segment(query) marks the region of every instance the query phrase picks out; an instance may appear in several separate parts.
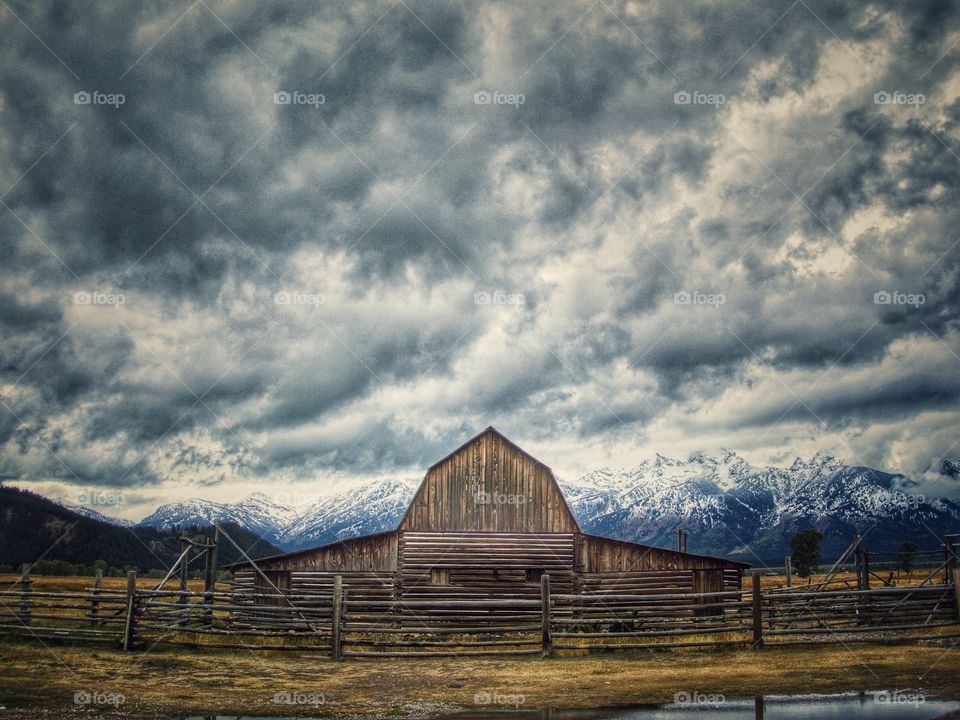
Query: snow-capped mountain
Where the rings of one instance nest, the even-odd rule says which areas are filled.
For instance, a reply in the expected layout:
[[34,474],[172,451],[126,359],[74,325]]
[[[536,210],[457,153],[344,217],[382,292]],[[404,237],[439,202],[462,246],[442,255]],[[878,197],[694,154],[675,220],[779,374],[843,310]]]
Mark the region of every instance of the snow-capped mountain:
[[686,461],[658,456],[631,469],[593,471],[574,482],[562,484],[571,507],[585,531],[661,546],[674,546],[677,527],[689,532],[689,551],[735,557],[749,561],[776,560],[785,554],[792,534],[813,524],[824,533],[823,555],[830,557],[842,552],[856,532],[864,536],[866,545],[875,550],[893,550],[908,539],[929,548],[937,545],[945,532],[960,530],[960,506],[952,501],[911,494],[909,478],[868,468],[845,465],[822,452],[807,461],[797,458],[789,468],[754,467],[731,451],[716,457],[693,453]]
[[[912,481],[906,476],[845,464],[821,452],[808,460],[796,459],[788,468],[753,466],[732,451],[713,456],[697,453],[683,460],[658,455],[630,469],[598,469],[560,487],[585,532],[667,547],[675,546],[677,527],[688,531],[690,552],[728,556],[752,562],[781,560],[794,533],[812,525],[824,532],[823,557],[834,557],[844,550],[856,532],[864,536],[866,545],[873,550],[894,550],[907,539],[923,547],[937,547],[945,532],[960,531],[960,506],[953,501],[911,494]],[[139,524],[161,528],[234,521],[288,551],[395,528],[416,488],[402,481],[386,479],[324,498],[300,513],[258,492],[232,505],[196,499],[163,506]]]
[[195,498],[180,503],[166,504],[158,507],[156,511],[142,520],[137,525],[165,529],[195,525],[209,525],[215,523],[235,523],[278,546],[277,537],[297,516],[297,512],[292,508],[274,501],[264,493],[256,492],[235,503],[221,503]]
[[278,544],[291,550],[319,545],[355,536],[394,529],[401,518],[415,491],[415,487],[398,480],[385,480],[322,499],[308,508],[283,530],[278,537]]
[[54,498],[53,501],[59,505],[85,517],[103,522],[121,527],[131,527],[136,524],[129,520],[108,516],[101,513],[87,506],[69,502],[59,498]]

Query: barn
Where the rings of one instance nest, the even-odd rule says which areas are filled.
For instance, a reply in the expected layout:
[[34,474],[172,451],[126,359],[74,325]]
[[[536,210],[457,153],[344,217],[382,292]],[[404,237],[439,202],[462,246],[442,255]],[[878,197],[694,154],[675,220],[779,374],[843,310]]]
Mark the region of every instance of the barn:
[[[739,590],[746,563],[649,546],[584,533],[577,523],[550,468],[510,441],[491,426],[430,467],[395,530],[357,537],[314,548],[263,558],[230,566],[236,587],[275,598],[275,588],[294,593],[330,591],[338,575],[351,597],[375,599],[444,598],[475,599],[540,595],[542,575],[548,574],[555,593],[596,594],[706,593]],[[704,614],[721,611],[708,606]]]

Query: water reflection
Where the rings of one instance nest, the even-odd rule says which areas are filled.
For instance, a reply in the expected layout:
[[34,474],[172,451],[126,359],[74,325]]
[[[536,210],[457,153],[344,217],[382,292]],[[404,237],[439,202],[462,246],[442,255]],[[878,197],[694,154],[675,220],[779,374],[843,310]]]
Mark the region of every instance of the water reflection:
[[[781,696],[729,699],[718,696],[682,698],[682,702],[627,708],[590,710],[572,709],[539,709],[463,712],[432,716],[432,720],[686,720],[851,720],[960,720],[960,701],[927,698],[922,692],[901,690],[835,695]],[[194,716],[185,720],[284,720],[274,716]],[[329,716],[298,716],[299,720],[330,720]]]

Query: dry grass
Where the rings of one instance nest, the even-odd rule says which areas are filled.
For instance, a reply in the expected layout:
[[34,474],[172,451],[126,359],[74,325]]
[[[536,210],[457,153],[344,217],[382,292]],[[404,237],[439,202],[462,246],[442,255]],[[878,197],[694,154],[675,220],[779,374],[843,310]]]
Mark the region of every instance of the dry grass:
[[[912,584],[917,584],[929,575],[930,569],[919,570],[915,569],[909,575],[904,573],[894,573],[894,581],[897,587],[901,587]],[[840,572],[835,575],[830,585],[830,589],[839,589],[843,588],[842,581],[846,581],[850,587],[856,586],[856,578],[853,572]],[[786,579],[783,574],[773,575],[761,574],[761,585],[763,589],[779,587],[785,587]],[[793,578],[793,586],[799,588],[815,584],[825,578],[825,573],[813,574],[809,579],[796,577]],[[881,587],[882,583],[874,577],[871,577],[871,587]],[[889,571],[877,571],[880,576],[886,578]],[[942,582],[943,573],[941,571],[939,578],[935,577],[933,582]],[[749,589],[749,578],[744,579],[744,588]]]
[[[906,645],[889,647],[772,648],[761,651],[596,655],[582,658],[536,659],[459,659],[373,660],[334,662],[313,655],[237,652],[162,651],[126,653],[74,647],[44,647],[36,643],[0,643],[0,695],[8,708],[5,718],[75,717],[74,692],[122,693],[126,700],[115,717],[164,717],[194,714],[294,715],[358,713],[376,715],[419,716],[436,710],[474,707],[474,693],[486,691],[523,695],[525,706],[582,708],[667,701],[678,691],[720,692],[728,696],[918,687],[947,696],[960,696],[960,654],[947,647]],[[273,703],[276,692],[321,693],[327,702],[321,709]]]
[[[31,575],[31,589],[36,591],[55,592],[85,592],[93,587],[94,578],[82,576],[53,576]],[[101,588],[122,591],[126,590],[127,581],[125,577],[103,577]],[[16,589],[20,579],[20,574],[0,574],[0,593],[9,589]],[[149,590],[154,588],[161,579],[158,578],[137,577],[137,588],[141,590]],[[191,580],[187,583],[191,591],[203,592],[203,580]],[[178,580],[173,579],[166,584],[165,589],[178,589]]]

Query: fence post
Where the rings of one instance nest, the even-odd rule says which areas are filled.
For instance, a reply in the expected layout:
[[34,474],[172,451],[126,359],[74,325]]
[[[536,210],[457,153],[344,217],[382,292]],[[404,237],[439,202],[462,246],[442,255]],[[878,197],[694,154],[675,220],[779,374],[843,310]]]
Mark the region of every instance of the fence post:
[[30,576],[31,568],[30,564],[24,563],[21,567],[22,574],[20,580],[21,591],[20,602],[20,610],[18,619],[25,625],[29,625],[31,620],[30,601],[30,586],[32,582]]
[[135,624],[136,602],[136,579],[137,575],[136,571],[128,571],[127,578],[127,603],[125,624],[122,645],[122,649],[126,651],[130,650],[134,644]]
[[953,578],[957,559],[955,543],[956,535],[948,534],[944,536],[946,580],[944,584],[949,584]]
[[219,526],[215,530],[213,541],[207,543],[207,547],[205,569],[205,577],[204,592],[209,593],[214,592],[217,579],[218,551],[219,537]]
[[541,630],[542,653],[543,657],[547,657],[551,655],[553,651],[551,624],[551,605],[550,582],[549,574],[545,573],[541,577],[541,603],[542,607]]
[[763,647],[762,628],[762,614],[761,577],[760,572],[755,572],[752,577],[752,609],[753,631],[753,649],[759,649]]
[[[864,583],[864,555],[863,550],[859,543],[859,536],[856,536],[857,545],[855,552],[855,566],[856,588],[859,592],[865,590]],[[857,615],[858,625],[865,623],[866,615],[866,600],[864,594],[857,594]]]
[[960,569],[954,568],[952,578],[953,582],[955,601],[958,619],[960,619]]
[[331,658],[335,661],[341,660],[341,632],[343,592],[342,575],[335,575],[334,580],[332,604],[331,631]]
[[791,556],[787,555],[785,558],[785,563],[786,587],[792,587],[792,561]]
[[189,551],[190,545],[186,538],[181,538],[181,552],[182,558],[181,565],[179,569],[179,586],[180,594],[178,599],[178,603],[185,604],[189,601],[186,594],[188,590],[188,579]]
[[99,612],[99,598],[103,575],[103,570],[99,568],[95,572],[95,578],[92,592],[91,609],[90,613],[93,624],[97,625],[101,625],[98,618]]
[[[870,583],[870,575],[869,554],[865,549],[862,554],[862,565],[861,567],[863,575],[863,589],[867,591],[871,590]],[[860,596],[863,610],[863,619],[867,625],[872,624],[871,620],[870,603],[870,596],[866,593]]]
[[212,544],[207,543],[204,591],[205,594],[204,603],[210,606],[205,611],[205,624],[212,624],[213,620],[213,613],[214,595],[217,579],[218,550],[220,531],[219,527],[216,527]]

